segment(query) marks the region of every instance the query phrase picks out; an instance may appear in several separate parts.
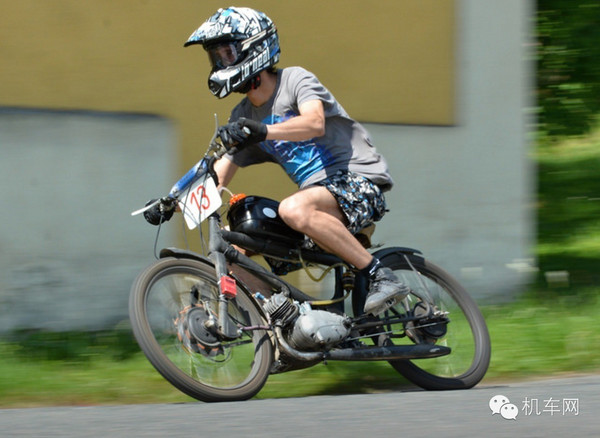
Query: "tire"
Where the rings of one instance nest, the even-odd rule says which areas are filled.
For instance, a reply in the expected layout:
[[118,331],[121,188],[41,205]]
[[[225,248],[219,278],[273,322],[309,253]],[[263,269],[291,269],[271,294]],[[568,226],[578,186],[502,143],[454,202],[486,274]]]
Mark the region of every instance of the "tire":
[[[200,323],[192,328],[194,321],[205,321],[210,314],[216,317],[218,289],[214,268],[207,263],[186,259],[165,258],[157,261],[138,275],[131,289],[129,305],[130,318],[134,335],[143,352],[151,363],[163,377],[182,392],[201,401],[210,402],[246,400],[257,394],[263,386],[269,374],[273,358],[273,349],[268,333],[264,330],[244,330],[241,337],[229,342],[221,342]],[[264,320],[252,298],[238,285],[237,296],[228,303],[229,321],[242,327],[264,325]]]
[[[383,325],[384,327],[400,334],[401,338],[382,335],[377,337],[379,345],[421,343],[441,345],[450,347],[452,351],[449,355],[434,358],[388,361],[396,370],[413,383],[427,390],[447,390],[471,388],[481,381],[488,369],[491,352],[491,345],[488,330],[483,317],[475,302],[461,285],[444,270],[423,258],[413,255],[406,255],[410,259],[410,264],[406,260],[405,256],[402,252],[393,252],[383,256],[382,263],[393,270],[396,275],[414,291],[422,296],[429,295],[437,309],[448,313],[449,322],[419,329],[406,324]],[[396,305],[379,318],[384,319],[386,315],[398,316],[406,313],[406,306],[412,310],[420,300],[416,295],[411,294],[403,302]],[[409,264],[415,268],[420,275],[416,274]]]

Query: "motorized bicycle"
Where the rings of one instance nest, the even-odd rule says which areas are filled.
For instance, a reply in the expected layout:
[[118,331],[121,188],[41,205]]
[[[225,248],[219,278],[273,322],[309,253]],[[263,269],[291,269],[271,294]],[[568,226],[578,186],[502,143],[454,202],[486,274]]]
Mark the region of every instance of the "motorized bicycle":
[[[410,288],[411,294],[384,313],[376,316],[362,313],[369,282],[360,272],[337,257],[321,250],[303,235],[288,227],[277,214],[277,202],[261,196],[233,197],[227,212],[228,226],[223,222],[221,199],[212,165],[226,150],[215,133],[205,156],[175,184],[168,195],[133,213],[138,214],[157,205],[166,212],[179,207],[189,227],[202,230],[201,222],[207,220],[208,254],[175,248],[161,249],[159,258],[140,273],[132,285],[129,304],[130,319],[135,337],[146,357],[164,378],[187,395],[207,402],[245,400],[258,394],[270,374],[292,371],[330,361],[387,361],[400,373],[416,385],[429,390],[466,389],[480,382],[488,369],[491,347],[486,323],[476,304],[461,285],[445,271],[426,259],[419,250],[401,247],[380,248],[373,253]],[[277,274],[282,264],[308,268],[316,265],[331,271],[335,278],[331,299],[321,301],[303,292]],[[247,251],[264,256],[273,268],[268,269],[247,255]]]

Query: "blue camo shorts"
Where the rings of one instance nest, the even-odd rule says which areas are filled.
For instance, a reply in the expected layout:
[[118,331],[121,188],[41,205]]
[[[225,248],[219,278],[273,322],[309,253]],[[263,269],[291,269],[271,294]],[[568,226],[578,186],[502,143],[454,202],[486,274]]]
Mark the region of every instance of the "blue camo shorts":
[[387,210],[385,198],[379,187],[366,178],[350,171],[338,171],[336,174],[317,183],[316,185],[325,187],[335,198],[348,221],[348,230],[354,235],[364,228],[381,219]]

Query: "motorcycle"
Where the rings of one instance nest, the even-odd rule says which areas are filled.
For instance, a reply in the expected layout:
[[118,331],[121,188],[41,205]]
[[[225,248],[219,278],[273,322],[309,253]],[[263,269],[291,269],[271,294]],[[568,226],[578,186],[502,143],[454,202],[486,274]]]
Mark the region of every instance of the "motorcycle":
[[[386,361],[408,380],[427,390],[446,390],[471,388],[480,382],[488,369],[491,351],[489,334],[483,317],[475,302],[451,275],[425,258],[419,250],[402,247],[381,248],[372,252],[410,288],[410,295],[379,316],[364,314],[363,308],[368,289],[368,279],[337,256],[324,252],[303,235],[287,226],[278,215],[278,202],[259,196],[232,196],[229,207],[223,207],[213,163],[227,151],[215,132],[204,157],[174,185],[169,194],[132,213],[136,215],[155,207],[165,214],[179,208],[190,230],[207,228],[208,248],[207,254],[171,247],[162,249],[157,259],[138,275],[130,289],[129,310],[133,333],[143,353],[160,374],[183,393],[205,402],[236,401],[250,399],[262,389],[269,375],[301,369],[330,361]],[[307,270],[316,266],[333,273],[335,279],[331,299],[322,300],[305,293],[282,278],[289,266]],[[267,269],[249,256],[249,252],[264,256],[272,269]],[[227,209],[227,226],[223,220],[222,209]]]

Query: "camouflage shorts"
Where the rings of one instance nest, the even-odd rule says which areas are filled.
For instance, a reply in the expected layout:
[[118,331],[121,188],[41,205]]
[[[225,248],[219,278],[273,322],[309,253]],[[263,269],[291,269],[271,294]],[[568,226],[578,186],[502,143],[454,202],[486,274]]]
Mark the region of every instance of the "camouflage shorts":
[[364,228],[381,219],[387,210],[384,196],[379,187],[366,178],[349,171],[338,171],[336,174],[316,184],[325,187],[335,198],[348,221],[348,230],[354,235]]

